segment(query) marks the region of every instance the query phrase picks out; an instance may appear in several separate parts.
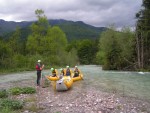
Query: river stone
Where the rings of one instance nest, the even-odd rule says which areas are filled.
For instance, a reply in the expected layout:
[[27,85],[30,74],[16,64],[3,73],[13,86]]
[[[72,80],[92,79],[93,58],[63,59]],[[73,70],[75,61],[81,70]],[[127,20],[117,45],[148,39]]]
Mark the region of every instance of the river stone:
[[30,113],[28,112],[30,111],[26,110],[22,113]]
[[66,107],[66,109],[69,109],[69,107]]

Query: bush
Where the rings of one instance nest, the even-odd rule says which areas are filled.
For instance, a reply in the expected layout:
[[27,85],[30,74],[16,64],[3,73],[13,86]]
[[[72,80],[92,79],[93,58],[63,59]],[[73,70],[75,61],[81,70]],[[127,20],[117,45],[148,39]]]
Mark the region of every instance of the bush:
[[23,107],[23,102],[16,100],[6,99],[2,99],[4,100],[1,100],[0,106],[3,108],[9,108],[15,110],[24,108]]
[[0,89],[0,98],[3,98],[8,97],[8,92],[4,89]]
[[35,88],[29,87],[26,87],[22,88],[22,93],[25,94],[32,94],[36,92]]
[[24,94],[32,94],[36,92],[35,88],[30,87],[18,88],[20,87],[15,87],[10,89],[11,94],[15,95]]
[[0,113],[17,113],[14,111],[12,111],[12,109],[8,107],[3,107],[0,111]]
[[10,91],[12,95],[18,95],[22,93],[22,89],[18,87],[13,87],[15,88],[11,88]]

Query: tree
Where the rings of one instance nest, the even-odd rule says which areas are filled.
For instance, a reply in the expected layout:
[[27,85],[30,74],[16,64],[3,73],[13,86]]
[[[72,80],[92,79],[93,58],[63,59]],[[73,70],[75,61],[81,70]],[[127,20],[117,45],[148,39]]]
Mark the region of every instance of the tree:
[[9,47],[12,49],[12,53],[14,54],[18,54],[22,52],[22,48],[23,48],[21,39],[20,28],[18,27],[17,26],[16,30],[9,39],[8,42]]
[[81,40],[78,50],[78,54],[79,60],[81,64],[88,64],[92,63],[94,56],[93,52],[93,48],[92,41],[91,41],[87,39],[86,39],[82,41]]
[[119,32],[118,42],[120,46],[121,52],[121,57],[120,55],[121,59],[121,69],[135,69],[136,65],[135,67],[136,63],[135,64],[136,60],[136,57],[135,52],[136,54],[135,47],[135,34],[134,32],[129,29],[131,28],[125,27],[123,28],[122,29],[120,33]]
[[[31,25],[32,33],[28,37],[26,47],[27,45],[27,49],[31,55],[36,55],[34,56],[42,55],[43,57],[43,61],[45,61],[45,64],[49,64],[48,63],[52,65],[55,65],[64,64],[60,61],[63,60],[65,55],[66,58],[66,54],[67,55],[65,51],[67,44],[67,40],[66,36],[62,30],[57,26],[50,27],[49,23],[48,22],[47,18],[44,14],[44,11],[42,10],[36,10],[35,13],[38,19],[38,21]],[[62,55],[63,57],[61,57]]]
[[113,26],[106,31],[101,34],[99,42],[99,51],[97,53],[97,57],[96,55],[97,61],[98,63],[103,65],[103,69],[113,70],[117,70],[126,69],[132,66],[133,69],[134,65],[134,61],[136,61],[132,58],[134,58],[134,36],[132,32],[127,28],[122,29],[122,31],[121,32],[117,32]]
[[140,69],[145,68],[149,68],[150,64],[150,46],[149,48],[150,42],[150,15],[149,17],[150,13],[150,1],[148,0],[143,0],[142,8],[136,15],[137,19],[136,30],[136,42],[137,56],[138,68]]
[[35,12],[36,15],[38,19],[39,20],[31,25],[32,34],[28,36],[27,42],[26,47],[27,45],[27,50],[32,54],[42,54],[43,52],[43,47],[42,43],[43,37],[44,39],[47,35],[47,32],[50,27],[49,23],[48,22],[47,18],[44,14],[44,11],[42,10],[38,10],[38,8]]
[[100,59],[104,60],[100,62],[103,62],[103,68],[106,69],[117,69],[119,68],[118,63],[119,65],[120,55],[120,50],[121,52],[119,45],[117,41],[117,35],[114,28],[112,28],[108,30],[107,31],[102,33],[100,40],[100,45],[99,43],[100,47],[99,54],[101,58]]
[[49,38],[49,42],[51,50],[51,54],[60,55],[61,55],[61,53],[63,50],[64,52],[67,46],[67,39],[65,34],[64,33],[59,27],[55,26],[50,29],[49,30],[47,34],[47,38]]
[[6,42],[0,39],[0,67],[2,68],[6,68],[10,65],[6,65],[8,64],[8,59],[10,56],[11,50]]

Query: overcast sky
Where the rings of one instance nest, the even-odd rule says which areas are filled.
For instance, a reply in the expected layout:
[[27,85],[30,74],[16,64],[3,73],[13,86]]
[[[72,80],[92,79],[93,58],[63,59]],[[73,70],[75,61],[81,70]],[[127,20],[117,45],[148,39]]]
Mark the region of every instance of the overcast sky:
[[7,21],[25,21],[36,20],[35,11],[36,9],[40,9],[44,10],[45,14],[46,15],[48,19],[63,19],[77,21],[82,21],[88,24],[99,27],[106,26],[107,26],[113,23],[118,27],[128,26],[133,27],[134,27],[135,23],[135,15],[141,8],[142,0],[0,0],[0,19],[3,19]]

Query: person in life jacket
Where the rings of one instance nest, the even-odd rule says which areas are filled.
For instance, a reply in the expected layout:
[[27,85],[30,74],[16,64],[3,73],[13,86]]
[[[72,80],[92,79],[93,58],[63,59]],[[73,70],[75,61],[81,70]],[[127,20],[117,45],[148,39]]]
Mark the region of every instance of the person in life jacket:
[[61,71],[60,74],[64,76],[65,72],[66,71],[62,68],[59,70]]
[[52,77],[56,77],[57,75],[57,70],[53,68],[51,68],[52,76]]
[[76,65],[74,71],[74,76],[72,77],[78,77],[80,73],[80,71]]
[[70,66],[66,66],[66,70],[65,75],[67,76],[71,76],[71,71],[69,67]]
[[59,78],[62,79],[65,74],[65,71],[62,67],[60,70],[60,74]]
[[45,66],[41,64],[41,60],[38,60],[35,68],[36,68],[37,72],[37,86],[40,86],[41,73],[41,72],[44,67]]

